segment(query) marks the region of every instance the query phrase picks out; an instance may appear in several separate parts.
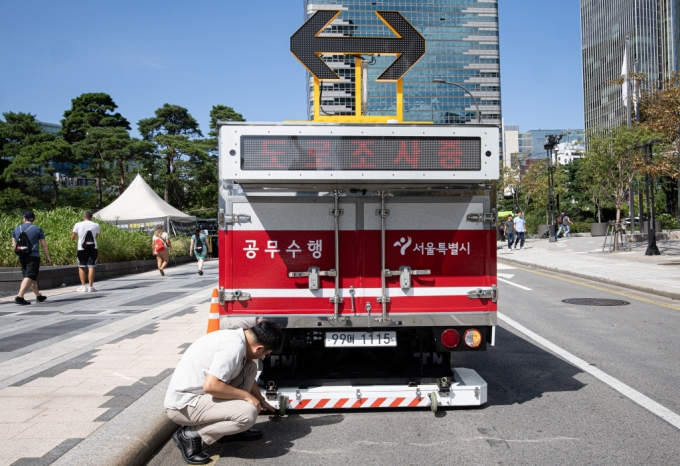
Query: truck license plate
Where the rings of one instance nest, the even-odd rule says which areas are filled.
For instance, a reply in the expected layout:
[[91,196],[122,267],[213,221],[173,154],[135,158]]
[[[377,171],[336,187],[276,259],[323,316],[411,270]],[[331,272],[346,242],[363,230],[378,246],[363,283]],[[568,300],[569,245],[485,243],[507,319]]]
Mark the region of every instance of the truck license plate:
[[325,337],[325,347],[393,347],[397,346],[396,336],[396,332],[392,331],[378,331],[376,332],[326,332]]

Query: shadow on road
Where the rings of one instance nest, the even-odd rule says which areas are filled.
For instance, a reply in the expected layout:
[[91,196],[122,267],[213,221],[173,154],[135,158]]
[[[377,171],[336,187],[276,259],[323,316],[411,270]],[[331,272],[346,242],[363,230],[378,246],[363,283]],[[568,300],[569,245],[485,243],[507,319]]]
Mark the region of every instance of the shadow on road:
[[258,423],[255,428],[262,430],[264,435],[264,442],[239,442],[227,443],[226,446],[217,444],[221,448],[220,457],[225,458],[252,459],[264,459],[281,457],[287,454],[294,445],[295,441],[312,433],[313,428],[333,425],[344,421],[344,414],[333,414],[307,419],[303,418],[297,414],[291,414],[284,417],[270,416],[268,421]]
[[488,384],[488,402],[485,406],[521,404],[552,392],[578,391],[586,385],[573,377],[583,372],[552,354],[504,329],[499,326],[496,330],[496,346],[487,348],[487,352],[461,352],[452,357],[452,366],[471,368],[477,371]]

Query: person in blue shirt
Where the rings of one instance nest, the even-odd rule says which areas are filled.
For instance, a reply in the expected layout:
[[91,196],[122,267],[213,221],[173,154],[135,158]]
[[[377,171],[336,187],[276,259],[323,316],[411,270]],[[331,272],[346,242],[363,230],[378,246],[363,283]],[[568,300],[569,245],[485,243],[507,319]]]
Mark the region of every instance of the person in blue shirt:
[[523,212],[520,210],[514,220],[515,231],[516,237],[514,245],[514,249],[517,249],[518,242],[520,245],[520,249],[523,249],[525,240],[525,231],[526,233],[525,224],[525,220],[523,216]]
[[28,239],[30,251],[28,255],[22,256],[17,256],[20,262],[23,279],[21,283],[18,295],[15,299],[15,303],[21,305],[27,305],[32,304],[23,297],[30,287],[35,294],[37,302],[43,302],[48,298],[39,292],[37,281],[40,263],[40,251],[37,246],[41,245],[45,255],[47,265],[51,265],[51,260],[49,254],[43,230],[38,226],[34,225],[35,215],[32,211],[26,211],[23,215],[23,224],[16,227],[12,234],[12,248],[15,248],[22,232],[25,232]]

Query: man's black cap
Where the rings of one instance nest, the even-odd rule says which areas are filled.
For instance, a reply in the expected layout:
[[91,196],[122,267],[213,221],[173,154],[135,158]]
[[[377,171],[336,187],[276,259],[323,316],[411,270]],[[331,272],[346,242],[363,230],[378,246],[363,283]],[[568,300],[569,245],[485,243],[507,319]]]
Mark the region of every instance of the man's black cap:
[[35,220],[35,214],[31,211],[26,211],[25,213],[24,211],[23,218],[24,218],[31,221]]

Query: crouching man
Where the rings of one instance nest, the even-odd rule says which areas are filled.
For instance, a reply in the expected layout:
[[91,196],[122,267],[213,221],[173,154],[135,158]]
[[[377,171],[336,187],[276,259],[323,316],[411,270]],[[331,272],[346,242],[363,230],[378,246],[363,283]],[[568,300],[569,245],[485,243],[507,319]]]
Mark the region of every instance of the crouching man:
[[184,460],[189,464],[204,464],[210,461],[208,453],[203,450],[203,445],[210,445],[224,437],[223,441],[232,440],[259,440],[262,436],[262,432],[249,429],[255,424],[259,412],[263,410],[274,412],[274,408],[263,398],[255,381],[257,370],[255,360],[262,358],[281,346],[283,337],[280,326],[264,319],[249,329],[221,330],[204,335],[193,343],[185,352],[174,371],[164,401],[167,415],[172,421],[181,426],[173,435],[173,441],[181,451]]

